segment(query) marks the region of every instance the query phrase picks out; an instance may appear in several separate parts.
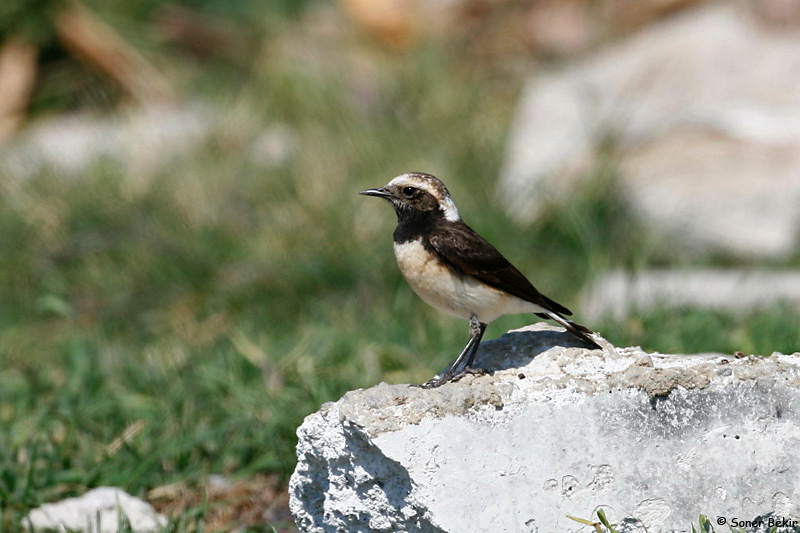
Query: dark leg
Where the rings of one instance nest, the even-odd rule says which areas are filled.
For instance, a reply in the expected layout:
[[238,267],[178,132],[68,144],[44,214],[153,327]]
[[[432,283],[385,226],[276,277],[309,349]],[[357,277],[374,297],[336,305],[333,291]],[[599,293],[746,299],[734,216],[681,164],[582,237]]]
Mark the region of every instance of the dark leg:
[[465,370],[470,369],[475,357],[477,350],[485,331],[487,324],[479,322],[473,314],[473,319],[470,323],[470,336],[476,338],[470,354],[465,365]]
[[[475,373],[470,366],[474,359],[479,344],[488,324],[480,323],[477,316],[473,315],[470,321],[470,339],[464,348],[461,353],[440,378],[434,378],[420,386],[424,388],[435,388],[464,375],[466,373]],[[466,359],[465,368],[456,375],[456,371],[461,364]]]

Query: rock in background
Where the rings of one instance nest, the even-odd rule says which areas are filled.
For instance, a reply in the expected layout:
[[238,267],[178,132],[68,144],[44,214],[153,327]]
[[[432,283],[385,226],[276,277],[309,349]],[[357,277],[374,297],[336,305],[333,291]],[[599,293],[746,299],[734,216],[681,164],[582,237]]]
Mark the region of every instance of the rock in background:
[[242,117],[224,117],[207,105],[195,102],[180,104],[162,103],[130,108],[113,116],[84,112],[44,119],[32,124],[24,131],[0,143],[0,173],[13,180],[27,180],[49,170],[73,179],[86,175],[99,160],[112,162],[143,183],[172,164],[195,156],[205,143],[224,137],[226,129],[243,130],[241,142],[246,143],[245,152],[249,161],[262,168],[269,169],[284,164],[295,148],[296,140],[291,128],[278,123],[267,126],[253,127],[253,123]]
[[130,525],[130,530],[137,533],[160,531],[167,527],[167,518],[155,512],[152,506],[116,487],[100,487],[87,492],[82,496],[44,505],[31,511],[23,523],[31,531],[52,530],[97,533],[116,533],[121,530],[120,525],[126,522]]
[[800,273],[786,270],[758,270],[684,269],[680,270],[645,270],[634,274],[619,270],[610,272],[597,278],[582,292],[580,309],[584,318],[590,322],[609,316],[621,321],[633,313],[645,313],[661,306],[676,308],[709,308],[732,313],[747,312],[784,303],[800,310]]
[[499,193],[512,212],[522,220],[533,220],[546,202],[564,199],[602,158],[611,158],[621,175],[621,185],[642,217],[653,225],[671,231],[689,245],[753,258],[789,255],[797,243],[800,224],[800,118],[800,39],[796,17],[782,16],[772,3],[718,3],[699,6],[657,23],[587,59],[548,73],[534,75],[525,89],[510,140]]
[[800,511],[800,423],[800,354],[737,358],[721,354],[671,355],[647,354],[638,348],[614,348],[606,343],[603,352],[572,347],[570,336],[540,324],[509,333],[498,341],[482,344],[479,364],[495,373],[427,390],[405,385],[383,385],[351,392],[308,417],[298,431],[298,464],[290,483],[290,507],[302,531],[519,531],[523,532],[578,531],[585,527],[566,515],[589,519],[600,508],[625,531],[688,531],[700,516],[752,519],[767,514],[797,519]]

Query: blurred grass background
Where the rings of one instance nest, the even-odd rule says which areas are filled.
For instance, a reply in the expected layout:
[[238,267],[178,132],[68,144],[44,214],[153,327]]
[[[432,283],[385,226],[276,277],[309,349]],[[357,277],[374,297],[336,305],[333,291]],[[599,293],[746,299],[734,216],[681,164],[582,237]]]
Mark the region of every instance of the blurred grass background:
[[[119,486],[172,512],[172,530],[232,529],[267,531],[287,526],[287,518],[243,520],[244,511],[214,522],[221,512],[202,494],[209,475],[259,482],[257,490],[271,496],[261,511],[286,504],[282,491],[294,467],[295,430],[305,416],[348,390],[380,382],[422,382],[443,368],[466,342],[466,324],[441,315],[421,302],[403,281],[390,248],[395,218],[388,205],[355,194],[411,169],[434,173],[446,181],[466,221],[501,249],[545,293],[573,308],[584,283],[609,269],[696,264],[731,265],[730,258],[682,253],[667,237],[644,229],[632,215],[616,183],[613,159],[594,170],[594,178],[564,206],[553,206],[531,227],[515,225],[495,201],[494,188],[517,95],[532,59],[500,45],[503,27],[487,27],[473,39],[421,40],[402,48],[387,46],[349,26],[328,2],[185,1],[186,6],[233,30],[236,53],[195,57],[153,30],[160,2],[96,1],[85,4],[169,75],[182,99],[200,101],[222,114],[221,125],[201,145],[145,178],[114,160],[100,159],[76,179],[47,168],[22,181],[0,173],[0,531],[16,531],[28,509],[103,485]],[[616,344],[666,352],[793,352],[800,344],[797,311],[777,306],[773,311],[732,315],[700,310],[662,310],[616,323],[587,324]],[[131,105],[122,89],[71,58],[52,27],[52,13],[62,1],[7,1],[0,36],[22,31],[40,44],[40,77],[29,109],[32,119],[85,110],[109,112]],[[270,123],[290,132],[291,150],[281,163],[266,167],[251,155],[253,139]],[[530,316],[506,317],[489,326],[488,339],[531,322]],[[480,42],[494,42],[488,53]]]

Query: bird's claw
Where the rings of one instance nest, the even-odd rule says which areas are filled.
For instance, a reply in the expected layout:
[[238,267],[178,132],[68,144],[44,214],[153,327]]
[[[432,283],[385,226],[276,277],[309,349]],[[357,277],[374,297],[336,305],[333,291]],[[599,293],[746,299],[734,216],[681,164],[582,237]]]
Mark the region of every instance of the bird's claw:
[[467,366],[451,376],[446,375],[439,377],[435,377],[422,384],[415,386],[424,389],[433,389],[450,382],[455,382],[467,375],[472,375],[479,376],[488,374],[488,371],[482,368],[475,368]]
[[486,369],[480,368],[474,368],[470,366],[467,366],[455,374],[451,379],[451,381],[455,381],[459,380],[465,376],[468,375],[478,376],[485,375],[489,373]]
[[424,389],[431,389],[436,388],[442,385],[448,381],[435,377],[422,384],[414,386]]

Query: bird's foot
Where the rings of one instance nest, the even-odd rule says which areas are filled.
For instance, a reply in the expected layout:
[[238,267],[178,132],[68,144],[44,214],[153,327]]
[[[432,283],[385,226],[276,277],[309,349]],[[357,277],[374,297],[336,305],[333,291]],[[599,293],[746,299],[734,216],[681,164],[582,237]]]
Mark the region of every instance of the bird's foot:
[[436,388],[446,383],[452,379],[445,379],[444,377],[440,378],[439,377],[435,377],[422,384],[414,386],[424,389],[431,389]]
[[474,368],[468,365],[458,372],[452,377],[451,381],[455,381],[459,380],[465,376],[468,375],[478,376],[485,375],[489,373],[486,369],[480,368]]
[[450,382],[455,382],[467,375],[485,375],[489,373],[488,371],[482,368],[475,368],[468,366],[455,373],[450,375],[446,374],[440,377],[435,377],[422,384],[416,386],[425,389],[433,389]]

